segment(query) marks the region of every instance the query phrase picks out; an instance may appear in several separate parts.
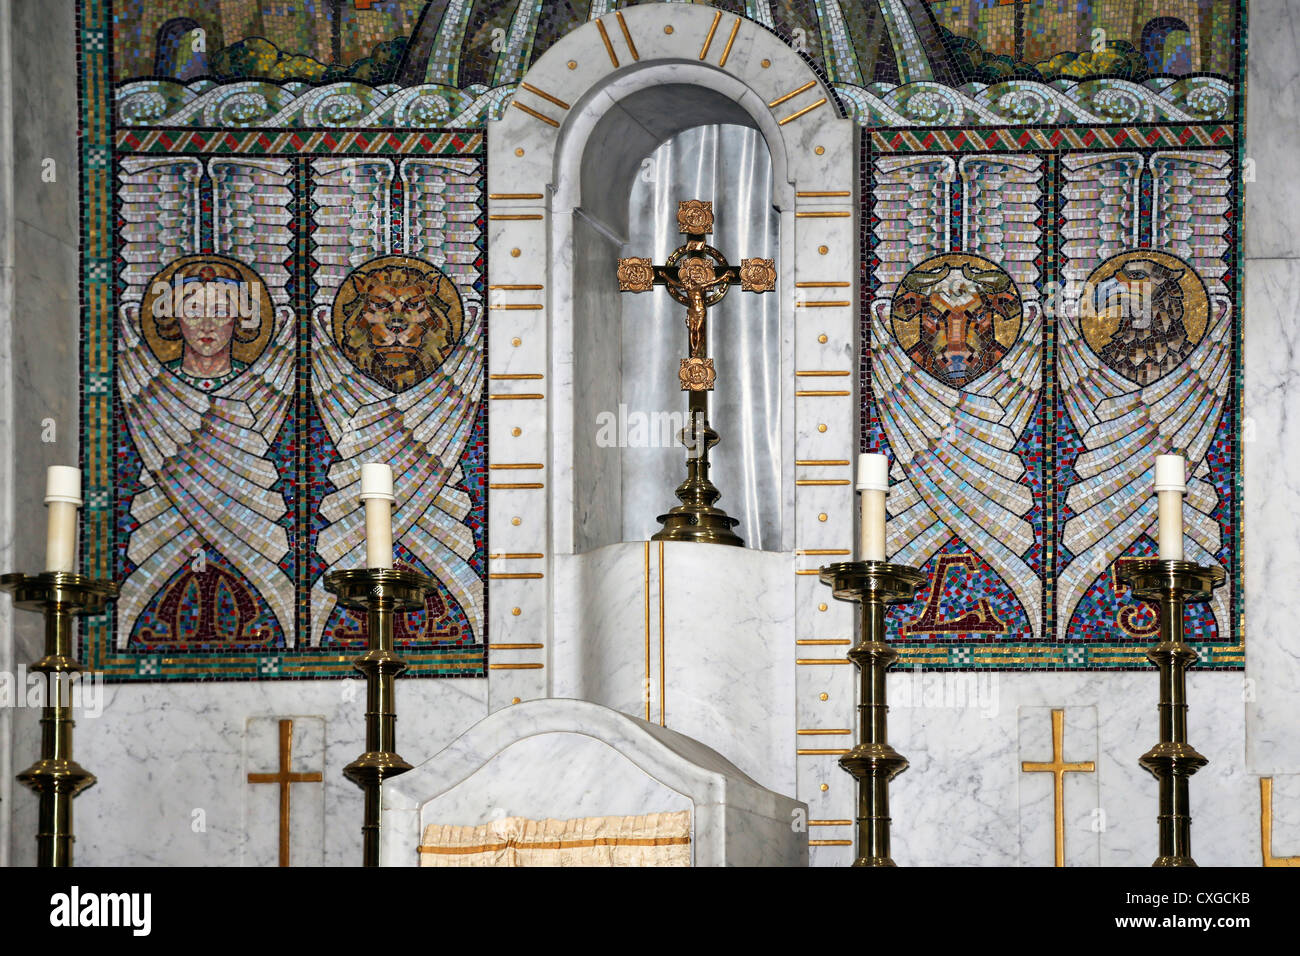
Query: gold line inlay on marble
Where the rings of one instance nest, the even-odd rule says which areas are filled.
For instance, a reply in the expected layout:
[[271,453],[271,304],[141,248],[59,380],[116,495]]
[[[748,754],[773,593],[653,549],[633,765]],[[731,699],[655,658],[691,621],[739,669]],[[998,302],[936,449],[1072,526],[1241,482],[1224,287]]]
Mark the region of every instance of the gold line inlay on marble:
[[795,465],[801,467],[823,467],[850,466],[850,460],[796,460]]
[[801,109],[778,121],[778,126],[783,126],[807,114],[825,104],[827,100],[824,96],[812,104]]
[[852,372],[845,370],[797,370],[795,374],[799,377],[848,377]]
[[798,397],[837,397],[850,395],[850,392],[846,390],[797,390],[795,394]]
[[852,303],[847,300],[802,300],[795,303],[798,308],[832,308],[849,307]]
[[725,67],[740,27],[741,21],[739,16],[734,22],[722,55],[719,62],[719,67]]
[[802,736],[819,736],[842,735],[849,735],[853,733],[852,729],[848,728],[807,728],[803,729],[797,729],[796,734]]
[[489,290],[537,291],[541,290],[545,287],[541,284],[494,284],[489,286]]
[[[541,193],[489,193],[489,200],[530,200],[543,199],[544,195]],[[490,288],[500,288],[504,286],[490,286]]]
[[793,552],[797,555],[848,555],[852,552],[847,549],[798,549]]
[[808,820],[807,823],[810,826],[838,826],[851,825],[855,821],[845,819],[839,820]]
[[812,88],[816,85],[816,81],[811,80],[803,85],[773,100],[768,103],[769,108],[773,108],[782,104],[804,92]]
[[542,572],[490,573],[488,574],[489,579],[514,580],[534,580],[543,578]]
[[699,60],[703,61],[706,57],[722,15],[722,10],[715,11],[714,17],[699,55]]
[[544,377],[542,373],[502,373],[500,374],[494,374],[489,376],[490,380],[540,380]]
[[514,304],[498,303],[489,305],[489,311],[539,311],[545,307],[540,304]]
[[489,555],[490,559],[508,560],[531,559],[540,559],[546,556],[542,553],[494,553]]
[[1272,791],[1273,777],[1260,777],[1261,814],[1261,839],[1263,862],[1263,867],[1300,867],[1300,856],[1275,857],[1272,852],[1272,822],[1273,796]]
[[540,649],[544,648],[544,644],[540,643],[494,643],[489,644],[492,650],[513,650]]
[[489,470],[537,470],[544,469],[544,463],[489,463]]
[[619,61],[612,44],[605,26],[600,18],[595,21],[602,40],[613,67],[617,68],[619,65]]
[[797,479],[795,483],[798,486],[838,486],[847,485],[851,483],[849,479]]
[[651,683],[650,664],[650,543],[647,539],[645,543],[643,564],[644,624],[644,671],[645,675],[643,688],[644,708],[644,719],[648,722],[650,718],[650,689]]
[[633,60],[638,62],[639,58],[639,54],[631,35],[623,14],[622,10],[616,10],[615,15],[619,24],[621,31]]
[[848,190],[833,190],[819,191],[813,190],[811,191],[797,191],[796,196],[800,198],[821,198],[844,197],[851,197],[851,192]]
[[796,218],[849,218],[852,214],[847,211],[830,211],[824,212],[800,211],[796,213]]
[[665,666],[665,612],[664,559],[664,542],[660,541],[658,551],[658,581],[659,603],[659,664],[660,694],[660,725],[666,727],[665,710],[666,681]]
[[832,659],[816,658],[800,658],[795,660],[797,665],[843,665],[851,663],[847,659],[831,658]]
[[500,489],[504,490],[541,489],[545,486],[541,483],[528,482],[526,483],[489,483],[489,489],[492,490]]
[[560,125],[558,121],[526,105],[521,103],[517,99],[512,101],[512,105],[516,108],[537,119],[557,129]]
[[570,110],[570,104],[526,82],[521,82],[519,87],[525,90],[536,95],[549,102],[566,110]]
[[818,846],[853,846],[852,840],[808,840],[809,847]]
[[796,639],[796,646],[839,646],[852,644],[850,639]]
[[850,287],[850,283],[846,281],[804,281],[795,283],[797,288],[846,288]]
[[543,669],[544,665],[541,663],[494,663],[489,664],[489,670],[520,670]]
[[490,400],[539,400],[544,399],[544,395],[539,393],[502,393],[498,394],[489,394]]
[[543,214],[490,214],[488,218],[494,221],[534,221],[543,219]]
[[804,748],[795,750],[797,755],[843,755],[849,752],[849,748],[837,748],[833,749],[819,748]]

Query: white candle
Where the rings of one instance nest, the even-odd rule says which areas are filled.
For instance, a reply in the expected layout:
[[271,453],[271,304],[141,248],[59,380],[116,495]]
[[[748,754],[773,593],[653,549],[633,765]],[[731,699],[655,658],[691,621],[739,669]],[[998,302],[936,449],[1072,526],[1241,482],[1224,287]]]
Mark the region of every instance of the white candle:
[[859,458],[856,488],[861,494],[860,536],[859,559],[866,561],[885,561],[886,498],[889,487],[888,458],[880,454],[861,454]]
[[1184,560],[1183,524],[1183,497],[1186,492],[1185,459],[1179,455],[1160,455],[1156,458],[1154,487],[1159,499],[1158,537],[1159,555],[1160,560]]
[[392,512],[395,501],[391,466],[380,463],[364,463],[361,467],[361,499],[365,502],[366,519],[367,568],[392,569],[393,563]]
[[45,500],[47,508],[47,547],[46,570],[52,572],[70,572],[74,570],[75,554],[76,512],[83,503],[81,495],[81,473],[78,468],[67,466],[50,466],[47,470],[47,480]]

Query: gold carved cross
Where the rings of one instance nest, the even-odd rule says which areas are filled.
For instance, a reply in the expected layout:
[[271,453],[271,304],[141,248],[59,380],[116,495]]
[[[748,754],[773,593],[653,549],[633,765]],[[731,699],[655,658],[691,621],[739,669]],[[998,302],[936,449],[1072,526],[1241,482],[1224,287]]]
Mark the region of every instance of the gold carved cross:
[[292,736],[293,720],[282,718],[279,722],[279,772],[248,773],[249,784],[278,783],[280,787],[279,839],[279,866],[287,868],[290,864],[290,788],[292,783],[313,782],[323,782],[321,772],[291,772],[292,758]]
[[677,217],[679,230],[688,240],[672,252],[663,265],[654,265],[650,258],[631,257],[620,259],[617,273],[621,292],[644,292],[663,284],[675,301],[687,307],[687,325],[689,336],[688,358],[682,360],[679,372],[682,391],[712,391],[715,380],[713,360],[704,355],[707,310],[722,301],[731,286],[739,284],[743,291],[763,293],[774,289],[776,277],[773,259],[743,258],[740,267],[730,266],[720,252],[705,241],[713,229],[712,202],[693,199],[679,202]]
[[1064,867],[1065,834],[1064,829],[1064,774],[1068,772],[1095,772],[1095,764],[1091,761],[1072,763],[1066,763],[1063,759],[1064,709],[1053,709],[1051,713],[1052,719],[1053,757],[1051,763],[1023,761],[1022,772],[1052,772],[1054,777],[1055,867]]

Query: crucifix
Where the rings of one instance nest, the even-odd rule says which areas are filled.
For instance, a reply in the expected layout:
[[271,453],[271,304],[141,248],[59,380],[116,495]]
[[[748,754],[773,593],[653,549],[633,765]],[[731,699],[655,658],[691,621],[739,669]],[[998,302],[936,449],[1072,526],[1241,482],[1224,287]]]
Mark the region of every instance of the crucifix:
[[323,778],[321,772],[292,772],[292,742],[293,720],[282,718],[279,722],[279,769],[277,773],[263,772],[250,772],[247,776],[249,784],[278,783],[280,788],[279,829],[279,866],[287,868],[290,864],[290,788],[293,783],[322,782]]
[[720,441],[718,433],[708,424],[708,394],[715,386],[714,360],[706,355],[707,309],[720,303],[732,285],[740,285],[743,291],[763,293],[775,288],[776,273],[772,259],[746,258],[739,267],[729,265],[725,257],[705,240],[713,230],[712,202],[695,199],[679,202],[677,217],[679,230],[687,241],[672,252],[663,265],[655,265],[650,258],[620,258],[617,275],[621,292],[644,292],[663,284],[675,301],[687,307],[688,357],[681,359],[679,371],[681,390],[689,392],[688,421],[679,436],[687,451],[687,477],[675,492],[680,504],[656,519],[663,525],[651,540],[693,541],[742,546],[744,541],[731,530],[740,522],[715,506],[722,494],[709,479],[709,450]]

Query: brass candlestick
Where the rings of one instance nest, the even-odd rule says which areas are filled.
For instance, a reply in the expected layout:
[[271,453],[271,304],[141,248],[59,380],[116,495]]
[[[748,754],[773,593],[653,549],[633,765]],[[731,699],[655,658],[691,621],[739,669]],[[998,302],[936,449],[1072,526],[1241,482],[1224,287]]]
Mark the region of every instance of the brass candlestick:
[[858,855],[854,867],[881,867],[896,866],[890,854],[889,782],[907,768],[909,762],[887,743],[886,671],[899,655],[886,641],[885,606],[913,601],[927,579],[918,569],[879,561],[859,561],[833,564],[820,569],[820,580],[831,587],[837,599],[859,601],[862,605],[860,640],[847,654],[860,671],[859,740],[855,747],[838,761],[841,767],[856,779],[858,791]]
[[45,655],[29,669],[45,676],[47,694],[41,720],[42,734],[41,758],[16,778],[39,795],[38,860],[39,867],[69,867],[73,865],[73,798],[96,782],[96,778],[73,759],[72,737],[75,724],[71,716],[71,677],[85,670],[72,653],[72,616],[96,612],[117,595],[117,583],[68,572],[46,572],[38,574],[9,573],[0,577],[0,589],[10,592],[16,608],[44,613],[45,622]]
[[326,578],[325,586],[346,607],[367,610],[368,651],[353,664],[367,678],[366,751],[344,769],[344,775],[363,789],[365,796],[363,831],[363,867],[379,867],[380,845],[381,791],[383,780],[410,771],[412,767],[395,751],[395,679],[407,666],[394,652],[394,613],[423,607],[426,592],[434,587],[434,580],[413,571],[371,568],[331,572]]
[[1209,762],[1187,742],[1187,719],[1186,670],[1197,661],[1197,653],[1184,642],[1184,608],[1187,603],[1202,603],[1211,599],[1213,590],[1224,582],[1226,575],[1221,567],[1206,567],[1180,560],[1133,560],[1119,563],[1118,581],[1128,585],[1137,599],[1159,606],[1160,642],[1147,651],[1146,657],[1160,669],[1159,717],[1161,741],[1140,758],[1139,763],[1159,781],[1158,843],[1160,852],[1153,867],[1196,867],[1191,854],[1188,782],[1191,775]]

